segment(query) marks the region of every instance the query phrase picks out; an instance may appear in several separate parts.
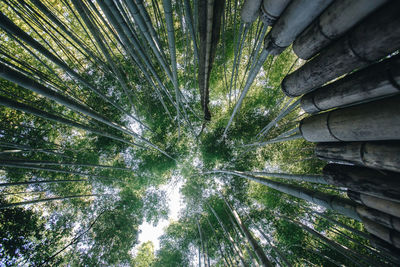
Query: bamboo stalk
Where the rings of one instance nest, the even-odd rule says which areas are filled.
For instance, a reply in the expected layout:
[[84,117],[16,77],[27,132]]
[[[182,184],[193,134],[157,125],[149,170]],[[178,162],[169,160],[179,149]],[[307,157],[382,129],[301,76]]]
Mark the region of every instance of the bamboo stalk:
[[261,6],[261,15],[260,15],[262,20],[265,25],[270,25],[272,26],[282,13],[287,6],[292,0],[263,0],[263,4]]
[[246,237],[252,248],[255,252],[258,258],[262,264],[262,266],[272,266],[272,264],[268,259],[261,247],[258,243],[254,238],[251,233],[248,229],[243,223],[236,211],[230,205],[224,197],[224,200],[227,206],[241,229]]
[[304,0],[293,0],[286,8],[273,27],[265,39],[265,49],[269,51],[270,54],[275,55],[279,54],[290,45],[301,32],[332,2],[332,0],[316,0],[312,1]]
[[243,265],[243,266],[248,267],[248,265],[244,259],[244,257],[240,249],[235,243],[233,239],[229,233],[225,226],[218,215],[212,207],[208,205],[208,206],[213,214],[216,218],[223,231],[230,242],[231,246],[233,247],[233,251],[237,251],[236,252],[240,259]]
[[400,142],[394,141],[388,141],[384,142],[364,142],[318,143],[315,149],[315,153],[321,160],[340,161],[348,162],[354,164],[371,168],[391,171],[400,172]]
[[400,218],[400,203],[395,202],[388,200],[365,194],[349,190],[346,192],[350,199],[360,204],[362,204],[373,209],[375,209],[390,215]]
[[[141,123],[138,119],[122,108],[117,104],[102,93],[88,82],[61,60],[55,56],[42,46],[42,45],[27,34],[10,20],[2,13],[0,11],[0,26],[8,32],[13,34],[34,48],[65,71],[70,75],[81,83],[89,88],[94,92],[101,98],[108,103],[109,103],[117,109],[133,119]],[[3,78],[7,78],[3,76]]]
[[399,187],[400,183],[400,175],[397,173],[378,171],[363,167],[335,164],[329,164],[324,167],[323,172],[325,180],[330,184],[342,187],[346,187],[354,191],[363,193],[368,195],[375,196],[380,198],[397,202],[400,202],[400,191]]
[[22,103],[16,102],[10,99],[5,98],[0,96],[0,105],[1,105],[35,115],[44,119],[49,120],[71,126],[77,128],[85,130],[85,131],[93,133],[97,135],[102,136],[131,145],[136,146],[143,148],[145,147],[115,135],[92,128],[87,126],[65,118],[55,115],[52,113],[46,112],[27,105]]
[[336,110],[316,115],[303,119],[300,123],[300,131],[306,140],[312,142],[326,142],[349,141],[363,141],[386,140],[398,140],[400,137],[400,111],[398,104],[400,100],[400,96],[396,96],[390,98],[359,105]]
[[359,205],[356,209],[357,212],[362,221],[366,218],[386,227],[393,229],[400,232],[400,219],[397,217],[392,216],[383,212],[363,206]]
[[343,1],[335,1],[309,26],[303,32],[295,41],[293,44],[293,51],[301,58],[306,60],[311,58],[327,45],[351,28],[368,15],[385,3],[389,1],[385,0],[376,0],[372,1],[368,0],[345,0]]
[[245,0],[241,11],[241,18],[244,23],[252,24],[258,17],[260,12],[260,10],[262,0]]
[[392,53],[398,49],[400,45],[400,16],[398,16],[400,8],[400,2],[397,1],[388,3],[366,18],[344,36],[297,70],[285,77],[281,86],[285,94],[292,97],[301,95],[312,91],[329,81],[355,69],[363,67]]
[[362,218],[365,228],[373,235],[378,237],[392,245],[398,249],[400,248],[400,232],[393,230],[376,223],[366,218]]
[[335,196],[317,191],[312,190],[298,186],[283,183],[270,180],[265,178],[229,171],[214,170],[208,173],[221,173],[233,175],[245,178],[264,185],[295,197],[300,198],[315,204],[321,206],[334,210],[348,217],[352,218],[356,220],[360,220],[360,218],[356,211],[357,204],[352,201],[338,196]]
[[305,112],[312,114],[338,107],[343,107],[371,101],[381,98],[400,93],[400,56],[394,56],[390,58],[363,69],[315,90],[305,95],[301,99],[301,106]]

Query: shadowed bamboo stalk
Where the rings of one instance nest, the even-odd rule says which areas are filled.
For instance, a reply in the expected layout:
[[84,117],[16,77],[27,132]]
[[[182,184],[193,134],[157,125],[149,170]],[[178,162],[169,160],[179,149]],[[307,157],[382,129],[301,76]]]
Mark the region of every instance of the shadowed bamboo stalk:
[[394,201],[398,203],[400,202],[400,190],[399,186],[400,182],[400,174],[396,172],[383,171],[362,167],[348,165],[334,164],[329,164],[324,167],[323,172],[327,182],[336,186],[345,187],[353,191],[354,191],[388,200]]
[[139,9],[134,0],[124,0],[125,3],[134,19],[140,30],[143,34],[145,38],[150,46],[158,61],[159,62],[170,79],[173,80],[173,77],[171,71],[167,65],[160,51],[155,42],[151,36],[151,35],[144,19]]
[[348,75],[345,77],[321,87],[305,95],[301,99],[301,108],[308,113],[312,114],[331,109],[373,101],[385,97],[389,97],[400,92],[400,56],[395,56],[372,65],[361,70]]
[[[304,230],[309,233],[314,237],[321,240],[323,242],[328,245],[328,247],[336,251],[355,264],[355,265],[360,266],[364,266],[364,265],[367,261],[366,262],[367,259],[358,253],[328,238],[311,228],[302,223],[295,220],[292,220],[286,217],[285,216],[285,220],[297,225]],[[360,260],[364,262],[364,264],[360,262]]]
[[332,195],[309,189],[298,186],[283,183],[274,181],[264,178],[240,173],[231,171],[217,170],[212,170],[214,171],[205,172],[205,174],[215,173],[219,173],[238,176],[251,180],[255,182],[260,183],[284,193],[291,195],[295,197],[300,198],[315,204],[321,206],[334,210],[348,217],[352,218],[356,220],[361,220],[356,210],[357,204],[350,200],[337,196]]
[[76,9],[85,23],[89,30],[92,34],[106,59],[108,64],[110,64],[112,70],[120,84],[127,98],[136,115],[137,112],[132,100],[131,93],[132,89],[128,87],[122,72],[116,65],[109,52],[104,44],[102,39],[99,34],[99,29],[95,25],[90,19],[90,11],[86,7],[84,3],[79,0],[72,0],[73,3]]
[[[112,1],[98,1],[98,3],[105,14],[107,18],[116,30],[117,31],[123,46],[124,46],[128,53],[136,63],[141,69],[151,84],[152,84],[150,76],[146,68],[147,67],[150,72],[156,80],[157,83],[170,100],[172,104],[176,107],[177,103],[174,102],[171,95],[162,82],[160,77],[157,73],[147,56],[144,52],[136,37],[132,33],[132,32],[115,7]],[[158,90],[156,86],[154,90]]]
[[187,24],[193,43],[194,54],[197,61],[198,64],[199,62],[199,55],[197,43],[196,34],[195,27],[194,29],[192,18],[192,12],[189,0],[184,0],[185,16],[185,21]]
[[348,197],[354,201],[360,204],[364,205],[373,209],[378,210],[385,213],[396,217],[400,217],[400,203],[388,200],[373,196],[349,190],[347,192]]
[[251,243],[243,241],[242,240],[246,237],[243,232],[242,230],[236,222],[231,214],[230,210],[228,210],[225,206],[224,209],[226,213],[227,214],[233,230],[235,234],[236,240],[236,241],[239,245],[239,247],[241,243],[242,245],[246,251],[251,261],[254,266],[259,266],[258,262],[257,261],[257,256],[254,251],[253,249],[252,251],[249,245]]

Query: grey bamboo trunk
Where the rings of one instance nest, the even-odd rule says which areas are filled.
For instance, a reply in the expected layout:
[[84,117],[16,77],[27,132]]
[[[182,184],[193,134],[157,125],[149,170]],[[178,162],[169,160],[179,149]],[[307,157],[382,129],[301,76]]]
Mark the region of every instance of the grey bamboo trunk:
[[333,0],[315,0],[311,1],[305,0],[293,0],[287,7],[277,21],[265,39],[265,48],[271,55],[278,55],[292,43],[295,39],[332,1]]
[[312,190],[298,186],[283,183],[270,180],[265,178],[238,173],[232,172],[226,172],[226,174],[230,174],[245,178],[265,185],[269,187],[298,198],[300,198],[315,204],[321,206],[334,210],[344,215],[356,220],[360,220],[360,218],[356,211],[357,204],[351,200],[321,192]]
[[335,164],[329,164],[324,167],[323,171],[326,181],[334,185],[341,187],[346,187],[354,191],[393,201],[400,202],[400,177],[399,173],[378,171],[363,167]]
[[315,153],[321,160],[338,161],[347,162],[366,167],[397,172],[400,172],[400,142],[394,141],[388,141],[384,142],[356,142],[318,143],[315,149]]
[[242,7],[241,14],[241,18],[244,23],[248,23],[250,24],[252,23],[258,18],[262,0],[245,0],[245,1]]
[[277,173],[273,173],[261,171],[255,171],[253,172],[242,172],[245,174],[250,175],[272,177],[285,179],[290,180],[300,181],[315,183],[326,184],[330,184],[323,175],[310,175],[312,174],[307,175],[297,174]]
[[312,142],[326,142],[349,141],[364,141],[387,140],[400,140],[400,111],[399,106],[400,96],[396,96],[390,98],[336,110],[316,115],[303,119],[300,123],[300,131],[306,140]]
[[338,107],[342,107],[370,101],[380,98],[389,96],[400,93],[400,56],[393,56],[393,57],[356,72],[320,88],[303,96],[301,100],[301,106],[304,111],[312,114]]
[[263,4],[261,6],[261,16],[260,14],[261,19],[265,25],[273,25],[282,13],[286,7],[291,1],[292,0],[263,0]]
[[316,54],[323,48],[331,42],[339,37],[348,30],[355,25],[365,17],[385,3],[388,0],[345,0],[343,1],[335,1],[297,38],[293,44],[293,50],[297,56],[303,59],[309,59]]
[[348,194],[349,198],[358,203],[364,205],[373,209],[375,209],[387,214],[397,217],[400,219],[400,203],[387,200],[373,196],[364,194],[359,192],[348,190],[347,194]]
[[400,232],[390,229],[363,217],[363,221],[364,225],[368,232],[369,232],[375,236],[376,236],[387,242],[395,247],[399,249],[400,247]]
[[400,219],[397,217],[392,216],[383,212],[363,206],[359,205],[356,209],[362,221],[366,218],[386,227],[393,229],[397,231],[400,231]]
[[359,24],[336,42],[323,51],[317,56],[297,70],[285,77],[282,83],[282,89],[286,95],[292,97],[301,95],[312,91],[325,83],[346,73],[370,64],[395,51],[400,47],[400,16],[398,15],[400,11],[400,1],[395,1],[387,4],[366,18]]

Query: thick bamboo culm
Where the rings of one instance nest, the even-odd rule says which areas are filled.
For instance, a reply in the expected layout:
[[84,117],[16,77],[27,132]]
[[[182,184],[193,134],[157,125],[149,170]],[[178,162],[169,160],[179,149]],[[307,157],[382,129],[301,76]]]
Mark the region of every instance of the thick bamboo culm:
[[341,187],[346,187],[354,191],[378,197],[384,199],[400,202],[400,176],[398,173],[385,171],[385,172],[374,170],[368,168],[355,166],[335,164],[329,164],[324,167],[323,172],[326,181],[330,184]]
[[368,102],[380,98],[400,93],[400,56],[395,56],[391,58],[370,66],[362,70],[331,83],[305,95],[301,99],[301,108],[308,113],[312,114],[327,110],[334,108],[357,104],[363,102]]
[[245,0],[245,1],[241,10],[241,20],[245,23],[252,23],[258,18],[260,11],[261,4],[262,0]]
[[282,13],[286,7],[291,1],[292,0],[263,0],[263,2],[261,6],[261,13],[260,15],[261,19],[265,25],[273,25]]
[[355,25],[365,17],[378,8],[383,4],[387,2],[387,0],[345,0],[341,1],[335,1],[297,38],[293,44],[293,50],[298,57],[305,60],[309,59],[318,53],[323,48]]
[[400,46],[400,1],[392,1],[371,14],[345,35],[300,68],[287,76],[285,78],[282,83],[282,89],[286,95],[293,97],[298,96],[312,91],[329,81],[355,69],[363,67],[370,64],[375,61],[380,59],[397,50]]
[[360,141],[391,140],[400,140],[400,110],[399,106],[400,100],[400,96],[394,96],[394,97],[355,106],[339,109],[324,113],[315,115],[304,119],[300,122],[299,128],[302,135],[307,141],[314,142]]
[[367,218],[379,224],[394,230],[399,231],[400,231],[400,218],[396,217],[380,211],[361,205],[360,205],[356,207],[357,213],[361,219],[359,220],[364,220],[364,218]]
[[311,1],[307,0],[293,0],[287,7],[277,21],[265,39],[264,42],[265,49],[272,55],[278,55],[291,44],[300,33],[333,1],[331,0],[315,0]]
[[396,141],[379,141],[377,142],[352,142],[318,143],[315,149],[315,153],[317,157],[323,160],[351,163],[358,165],[377,169],[386,170],[397,172],[400,172],[400,142]]
[[347,194],[348,194],[349,198],[358,203],[385,213],[400,218],[400,203],[387,200],[373,196],[364,194],[359,192],[348,190]]
[[378,224],[366,218],[363,218],[363,222],[365,227],[367,231],[392,245],[397,248],[400,248],[400,233],[397,231],[388,228]]

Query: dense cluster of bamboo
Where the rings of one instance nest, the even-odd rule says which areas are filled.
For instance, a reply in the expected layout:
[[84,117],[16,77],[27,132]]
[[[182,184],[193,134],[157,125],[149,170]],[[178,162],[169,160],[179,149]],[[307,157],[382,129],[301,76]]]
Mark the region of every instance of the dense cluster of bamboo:
[[[374,1],[367,4],[362,1],[349,1],[349,8],[344,12],[333,5],[320,16],[317,22],[319,27],[318,32],[315,25],[309,26],[297,39],[294,45],[294,51],[299,57],[307,59],[314,56],[309,62],[285,78],[282,84],[283,91],[292,97],[305,94],[302,98],[302,107],[307,113],[316,114],[301,120],[299,129],[305,139],[312,142],[320,142],[315,149],[319,158],[339,163],[329,164],[324,168],[324,174],[329,183],[337,186],[348,187],[348,197],[357,203],[356,210],[366,229],[373,235],[385,241],[387,245],[400,249],[399,239],[400,233],[396,222],[400,221],[400,199],[398,193],[400,189],[399,173],[400,167],[400,150],[396,140],[400,139],[400,130],[399,89],[397,67],[398,56],[392,55],[400,46],[399,15],[400,7],[398,3],[391,2],[378,8],[384,1]],[[326,85],[330,81],[350,72],[356,69],[362,69]],[[350,163],[364,167],[345,165]]]
[[[330,184],[348,188],[348,195],[351,200],[340,199],[341,203],[336,206],[334,196],[327,201],[321,193],[312,194],[303,189],[296,189],[291,185],[282,185],[278,182],[258,178],[251,174],[234,173],[265,184],[274,188],[338,211],[345,215],[361,220],[371,234],[385,241],[387,246],[400,248],[398,223],[400,219],[400,183],[399,179],[400,163],[400,151],[397,141],[400,137],[400,128],[399,89],[398,58],[395,54],[400,46],[400,3],[381,1],[337,1],[329,6],[330,1],[292,1],[275,23],[265,41],[265,49],[272,54],[279,54],[293,42],[293,51],[302,59],[312,59],[292,73],[286,76],[282,83],[282,90],[290,97],[302,96],[301,105],[304,110],[313,115],[302,120],[299,127],[302,137],[311,142],[319,142],[316,148],[317,157],[339,164],[328,164],[324,170],[324,175],[310,182]],[[337,79],[348,72],[354,72],[341,79]],[[299,176],[299,180],[310,181]],[[263,9],[264,14],[269,14]],[[263,173],[268,176],[274,175]]]
[[[377,0],[373,1],[363,0],[246,0],[242,8],[229,89],[236,88],[243,44],[252,23],[259,17],[264,24],[260,32],[263,38],[268,28],[272,27],[263,40],[256,42],[253,61],[248,67],[249,72],[224,132],[225,137],[251,86],[269,55],[277,56],[291,45],[298,58],[309,60],[300,68],[286,76],[280,87],[287,96],[296,98],[288,101],[276,118],[263,128],[257,137],[260,142],[244,146],[254,147],[301,138],[317,143],[315,153],[321,159],[329,161],[321,175],[301,175],[261,171],[245,172],[226,170],[215,170],[207,173],[233,175],[251,180],[362,222],[370,235],[328,218],[324,218],[356,234],[369,239],[389,261],[399,263],[398,253],[400,248],[400,113],[400,65],[398,51],[400,44],[400,2]],[[95,50],[91,49],[39,0],[32,0],[17,7],[24,11],[40,10],[48,23],[41,28],[51,27],[66,36],[66,40],[99,68],[115,76],[129,101],[129,107],[111,99],[58,56],[41,44],[4,14],[0,12],[0,28],[12,38],[28,46],[68,75],[78,84],[93,92],[104,102],[150,131],[137,114],[130,86],[125,74],[117,64],[109,43],[117,42],[116,49],[124,49],[123,55],[136,66],[155,93],[167,114],[174,114],[179,129],[182,121],[190,125],[187,113],[192,112],[179,85],[173,10],[171,0],[162,0],[164,19],[166,23],[167,56],[142,0],[111,1],[96,1],[96,7],[91,1],[71,0],[74,8],[92,37]],[[0,61],[0,77],[38,94],[73,111],[79,119],[72,119],[8,97],[0,96],[0,105],[51,121],[141,148],[150,147],[170,158],[169,154],[138,133],[107,118],[50,81],[44,82],[36,77],[42,77],[39,70],[25,71],[12,55],[4,54],[14,60]],[[189,0],[179,1],[188,34],[198,66],[198,81],[205,120],[210,120],[208,88],[211,70],[220,33],[222,15],[225,1],[195,1],[193,15]],[[8,149],[0,152],[0,167],[58,172],[85,178],[60,180],[36,179],[23,182],[1,183],[0,187],[53,183],[87,182],[94,178],[109,179],[95,174],[95,167],[131,171],[125,168],[62,160],[55,162],[7,157],[12,153],[31,151],[64,155],[61,151],[2,141],[0,146]],[[218,230],[208,221],[210,228],[223,233],[224,238],[218,246],[226,266],[248,265],[242,252],[246,250],[256,265],[273,266],[248,226],[245,220],[225,198],[227,215],[235,229],[235,237],[229,232],[213,208],[208,206],[218,222]],[[300,105],[310,116],[302,120],[298,126],[265,143],[260,141],[274,125]],[[325,237],[302,222],[289,218],[282,218],[297,225],[358,265],[365,264],[355,253]],[[336,196],[267,177],[334,186],[346,188],[348,197]],[[199,262],[202,249],[204,266],[210,266],[206,238],[197,220],[199,236]],[[63,199],[98,196],[93,194],[40,199],[11,204],[0,208]],[[92,121],[121,133],[117,135],[96,128]],[[286,265],[290,266],[281,252],[272,243],[268,244]],[[261,226],[251,222],[252,226],[268,241],[268,235],[263,232]],[[171,102],[174,111],[168,109],[166,102]],[[104,25],[108,30],[101,30],[99,25]],[[319,216],[325,216],[315,211],[309,211]],[[167,83],[173,84],[170,91]],[[56,166],[70,169],[47,167]]]
[[[331,162],[325,168],[323,174],[319,176],[261,172],[244,173],[236,171],[216,170],[208,173],[218,173],[243,177],[266,185],[270,187],[327,208],[335,210],[344,215],[363,222],[370,235],[369,239],[380,250],[395,255],[400,247],[399,239],[400,205],[400,148],[398,142],[400,138],[399,80],[398,51],[400,44],[400,3],[393,1],[303,1],[299,0],[287,1],[266,1],[246,1],[242,13],[250,17],[256,14],[248,5],[258,5],[262,19],[273,25],[265,39],[264,50],[260,56],[253,73],[249,74],[247,81],[225,130],[226,134],[238,110],[256,75],[269,54],[278,55],[293,43],[293,50],[299,58],[309,60],[300,68],[286,76],[281,85],[283,92],[290,97],[302,96],[299,101],[303,110],[312,115],[301,120],[299,127],[271,140],[244,146],[258,146],[295,139],[301,137],[311,142],[317,142],[315,153],[319,158]],[[285,179],[332,185],[347,188],[348,199],[339,197],[268,179],[263,177],[277,177]],[[284,110],[266,127],[266,132],[285,115]],[[297,132],[301,134],[290,135]]]

